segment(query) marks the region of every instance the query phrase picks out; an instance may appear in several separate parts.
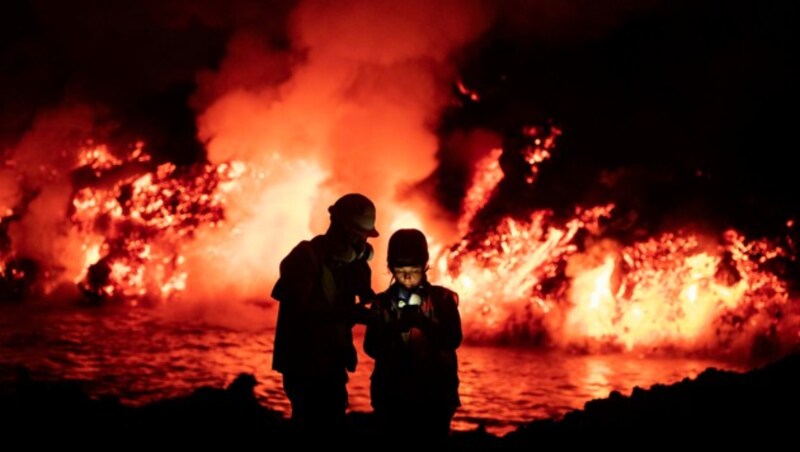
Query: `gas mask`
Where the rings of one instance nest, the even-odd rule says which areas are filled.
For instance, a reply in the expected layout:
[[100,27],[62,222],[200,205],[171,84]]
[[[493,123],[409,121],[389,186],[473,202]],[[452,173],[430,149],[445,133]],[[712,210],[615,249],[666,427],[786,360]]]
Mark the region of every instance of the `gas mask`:
[[332,254],[333,259],[341,263],[352,263],[361,260],[368,261],[372,259],[374,252],[373,247],[365,241],[355,243],[349,242],[336,249]]
[[336,224],[332,224],[331,228],[328,233],[332,245],[331,256],[337,262],[346,264],[361,260],[368,261],[372,259],[374,251],[371,245],[366,241],[366,237],[362,234],[354,232],[342,225]]
[[419,309],[422,303],[422,297],[420,293],[416,290],[408,290],[403,287],[399,287],[398,300],[397,305],[399,309],[404,310],[408,309],[410,310]]

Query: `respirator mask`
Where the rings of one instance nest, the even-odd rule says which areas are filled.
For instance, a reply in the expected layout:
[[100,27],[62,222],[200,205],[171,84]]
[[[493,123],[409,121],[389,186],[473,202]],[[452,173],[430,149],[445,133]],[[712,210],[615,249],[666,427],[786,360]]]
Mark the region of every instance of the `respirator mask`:
[[414,290],[409,290],[403,287],[399,288],[397,307],[402,311],[415,310],[419,310],[421,306],[422,302],[422,296],[418,291]]

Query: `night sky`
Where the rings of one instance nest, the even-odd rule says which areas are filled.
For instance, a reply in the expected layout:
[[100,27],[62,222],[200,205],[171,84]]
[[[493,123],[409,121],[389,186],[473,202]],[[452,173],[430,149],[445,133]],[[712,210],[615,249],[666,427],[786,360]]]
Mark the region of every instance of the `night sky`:
[[796,169],[790,162],[797,148],[796,129],[798,99],[797,5],[789,2],[755,2],[691,1],[658,5],[634,12],[606,28],[577,21],[548,36],[522,32],[499,24],[474,49],[462,67],[466,84],[485,95],[482,103],[451,111],[446,128],[453,131],[468,124],[502,131],[528,121],[535,124],[551,118],[565,131],[552,160],[543,163],[541,177],[525,200],[538,206],[557,208],[567,215],[574,204],[591,205],[612,201],[622,210],[634,210],[647,229],[671,229],[689,224],[716,230],[732,225],[758,235],[775,233],[799,208]]
[[[637,221],[651,232],[686,225],[717,230],[732,225],[754,235],[778,234],[787,219],[795,217],[800,206],[793,164],[798,98],[797,2],[721,1],[506,1],[495,4],[490,26],[475,40],[451,55],[461,81],[482,96],[476,104],[453,92],[453,101],[435,126],[440,137],[439,168],[428,180],[443,205],[456,211],[475,156],[468,156],[458,137],[481,130],[500,137],[527,125],[552,122],[564,131],[553,159],[543,164],[538,183],[527,192],[502,195],[519,208],[549,207],[566,216],[574,206],[616,202],[620,212],[636,212]],[[265,46],[279,52],[292,46],[287,24],[295,2],[192,2],[187,0],[162,2],[38,1],[4,3],[0,8],[0,149],[9,152],[43,110],[74,104],[93,106],[93,135],[120,147],[137,138],[145,138],[158,159],[187,163],[204,159],[204,147],[196,138],[195,116],[215,94],[197,84],[204,72],[218,69],[234,31],[255,30]],[[281,70],[262,75],[280,82]]]

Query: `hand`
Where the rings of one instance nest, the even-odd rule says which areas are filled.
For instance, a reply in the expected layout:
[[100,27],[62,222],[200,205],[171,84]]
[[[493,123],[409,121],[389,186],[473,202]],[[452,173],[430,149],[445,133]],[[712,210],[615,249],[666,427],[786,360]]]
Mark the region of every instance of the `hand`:
[[403,333],[407,332],[411,329],[411,324],[408,317],[401,313],[401,314],[395,323],[396,329],[397,327],[398,332]]
[[350,317],[353,324],[366,324],[370,321],[371,313],[370,309],[364,304],[358,303],[353,306]]
[[427,323],[428,319],[422,312],[418,306],[411,306],[401,309],[400,321],[404,329],[406,331],[412,327],[414,327],[422,329]]
[[358,304],[366,306],[370,305],[377,297],[375,293],[370,287],[366,287],[357,293],[358,299]]

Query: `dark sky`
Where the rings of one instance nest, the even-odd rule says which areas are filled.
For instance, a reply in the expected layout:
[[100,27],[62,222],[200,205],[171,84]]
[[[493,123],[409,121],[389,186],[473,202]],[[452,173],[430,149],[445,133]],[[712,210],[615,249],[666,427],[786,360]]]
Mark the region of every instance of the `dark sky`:
[[560,208],[566,215],[575,204],[592,205],[613,200],[622,208],[634,210],[649,229],[672,228],[686,224],[717,229],[733,225],[755,234],[772,234],[790,217],[796,217],[799,205],[796,166],[792,163],[798,148],[796,129],[798,97],[798,7],[796,2],[687,1],[662,4],[632,14],[602,35],[581,38],[582,23],[556,37],[531,35],[522,40],[520,32],[501,23],[476,45],[462,69],[466,83],[484,94],[482,103],[451,111],[444,129],[457,130],[468,124],[502,131],[521,123],[553,119],[565,132],[553,159],[543,165],[540,179],[530,193],[513,192],[507,196],[525,199],[525,203]]
[[158,0],[123,0],[116,2],[81,0],[66,2],[50,0],[10,1],[0,5],[0,144],[4,148],[10,147],[29,126],[39,111],[75,103],[91,105],[97,114],[97,128],[110,134],[96,138],[124,143],[144,137],[151,149],[170,153],[169,159],[187,163],[203,156],[202,146],[196,142],[195,114],[189,102],[197,88],[197,76],[200,71],[216,69],[225,54],[227,42],[234,31],[257,27],[262,38],[275,47],[285,46],[285,20],[294,2],[281,0],[266,3],[247,0],[224,1]]
[[[550,118],[565,131],[554,158],[545,165],[534,191],[504,195],[514,202],[566,211],[574,205],[616,201],[622,208],[636,211],[649,228],[669,227],[701,218],[715,228],[730,224],[757,233],[770,233],[800,207],[793,158],[798,147],[794,126],[798,118],[797,2],[727,1],[695,1],[651,2],[573,0],[562,2],[499,1],[496,22],[481,39],[454,56],[465,83],[482,94],[482,102],[457,104],[444,113],[440,127],[442,167],[438,173],[443,202],[452,207],[460,197],[466,170],[449,138],[464,131],[487,129],[500,133]],[[192,101],[198,72],[216,68],[225,54],[227,40],[235,30],[254,27],[273,48],[287,47],[286,19],[294,1],[265,2],[111,1],[5,1],[0,8],[0,149],[11,148],[41,110],[75,102],[97,105],[98,121],[111,139],[123,142],[139,135],[173,160],[188,162],[203,157],[202,145],[196,141]]]

